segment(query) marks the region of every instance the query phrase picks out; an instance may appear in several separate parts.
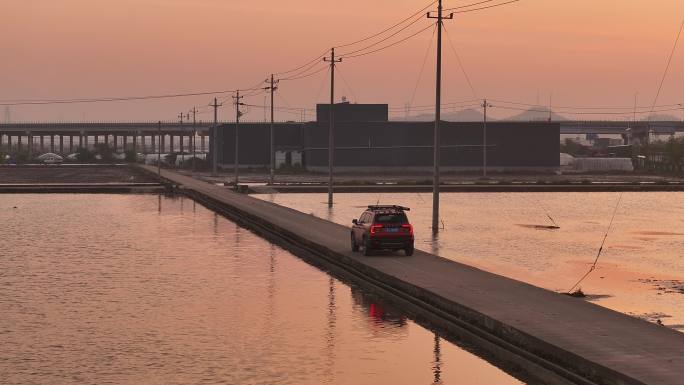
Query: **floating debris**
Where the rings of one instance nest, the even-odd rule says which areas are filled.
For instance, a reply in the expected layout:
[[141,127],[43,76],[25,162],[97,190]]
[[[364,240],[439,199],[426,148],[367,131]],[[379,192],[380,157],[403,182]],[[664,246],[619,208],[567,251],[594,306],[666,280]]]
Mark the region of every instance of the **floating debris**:
[[609,247],[612,249],[616,249],[635,250],[640,250],[644,248],[645,247],[637,245],[621,244],[614,244]]
[[680,236],[684,235],[684,233],[671,232],[663,231],[636,231],[631,233],[634,233],[632,234],[651,236]]
[[524,224],[517,224],[517,226],[539,230],[553,230],[560,229],[560,227],[559,226],[551,225],[544,225]]
[[[663,326],[668,326],[663,323],[662,319],[671,318],[672,316],[664,313],[656,312],[639,314],[631,313],[627,313],[634,317]],[[676,326],[682,326],[680,325],[673,325]]]
[[639,279],[635,281],[638,282],[651,285],[658,291],[658,294],[684,294],[684,281],[678,280],[670,280],[648,279]]
[[564,293],[565,294],[572,297],[581,298],[585,298],[586,296],[586,295],[582,290],[581,288],[577,288],[576,290],[572,292]]

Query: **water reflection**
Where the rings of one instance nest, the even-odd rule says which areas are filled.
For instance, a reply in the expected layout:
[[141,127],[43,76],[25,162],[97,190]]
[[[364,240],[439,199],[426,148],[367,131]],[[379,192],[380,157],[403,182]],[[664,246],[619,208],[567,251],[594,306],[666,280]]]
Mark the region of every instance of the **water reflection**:
[[219,214],[214,212],[213,215],[213,231],[214,235],[218,235],[218,228]]
[[430,237],[429,247],[427,251],[431,253],[436,255],[440,255],[440,247],[439,234],[441,234],[441,232],[439,233],[432,233]]
[[434,350],[433,348],[434,356],[433,367],[434,377],[433,384],[437,385],[442,384],[441,373],[441,354],[440,339],[439,335],[435,332],[434,339]]
[[[383,334],[389,333],[396,336],[407,336],[409,323],[408,318],[398,309],[375,298],[375,296],[369,294],[352,286],[351,289],[351,294],[355,304],[366,311],[371,329],[376,333],[381,330]],[[431,368],[433,375],[432,383],[435,385],[443,384],[442,377],[442,364],[441,339],[437,333],[434,333],[433,345],[432,349],[433,359],[431,362]]]
[[364,291],[352,286],[351,289],[351,295],[355,305],[364,311],[369,329],[375,335],[391,334],[398,336],[406,335],[407,332],[406,327],[408,323],[407,317],[400,311],[394,307],[379,300],[373,295],[371,295]]
[[[593,262],[615,207],[616,193],[442,193],[441,215],[446,226],[435,238],[431,231],[431,202],[419,193],[396,193],[381,195],[380,204],[398,204],[411,207],[409,217],[414,226],[417,248],[454,260],[555,291],[565,291],[584,274]],[[582,291],[598,304],[628,314],[643,316],[653,313],[663,314],[662,323],[674,326],[684,324],[684,294],[659,292],[643,282],[647,279],[684,281],[684,223],[683,192],[624,193],[597,268],[601,274],[592,274],[582,284]],[[345,226],[358,215],[359,207],[378,201],[378,194],[336,194],[336,203],[332,213],[320,201],[324,194],[280,194],[275,197],[275,203],[323,217]]]
[[458,370],[459,376],[452,383],[467,384],[517,384],[521,383],[492,365],[451,343],[435,340],[434,333],[406,318],[402,313],[358,288],[350,287],[274,245],[197,204],[195,214],[181,212],[182,198],[146,195],[5,195],[0,202],[0,238],[11,245],[0,260],[0,371],[3,385],[95,383],[126,384],[248,383],[337,384],[411,384],[446,383],[444,372]]
[[336,317],[335,282],[334,277],[329,277],[328,284],[327,328],[325,355],[326,359],[326,368],[325,373],[326,383],[335,383],[334,379],[335,377],[334,369],[335,357],[335,335]]

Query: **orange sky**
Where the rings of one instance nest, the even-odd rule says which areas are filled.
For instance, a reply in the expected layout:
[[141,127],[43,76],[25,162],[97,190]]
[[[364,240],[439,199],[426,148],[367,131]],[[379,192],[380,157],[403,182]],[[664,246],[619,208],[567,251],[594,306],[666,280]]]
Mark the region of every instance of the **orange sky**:
[[[430,3],[422,0],[331,1],[325,0],[70,0],[3,0],[0,9],[0,99],[43,99],[143,95],[250,87],[271,73],[301,65],[333,45],[353,41],[384,28]],[[637,91],[640,105],[651,105],[675,36],[684,16],[683,0],[522,0],[518,3],[485,11],[458,15],[446,24],[479,97],[535,103],[538,95],[544,105],[552,91],[554,105],[607,106],[631,106]],[[337,95],[359,102],[384,102],[401,109],[411,98],[430,37],[430,32],[375,55],[346,60],[338,66],[348,86],[338,77]],[[210,103],[210,96],[171,100],[11,108],[11,120],[172,120],[181,111]],[[324,72],[311,78],[281,83],[279,104],[310,108],[329,97]],[[474,98],[446,41],[444,45],[444,102]],[[659,104],[684,103],[684,44],[682,40],[659,100]],[[431,53],[413,105],[432,104],[434,96],[434,52]],[[252,106],[246,119],[263,120],[263,110]],[[445,0],[445,8],[475,2]],[[265,103],[262,95],[245,101],[257,105]],[[227,120],[233,109],[223,108],[220,116]],[[516,113],[494,109],[494,117]],[[299,119],[299,115],[279,114],[279,118]],[[197,117],[207,121],[212,116],[205,113]]]

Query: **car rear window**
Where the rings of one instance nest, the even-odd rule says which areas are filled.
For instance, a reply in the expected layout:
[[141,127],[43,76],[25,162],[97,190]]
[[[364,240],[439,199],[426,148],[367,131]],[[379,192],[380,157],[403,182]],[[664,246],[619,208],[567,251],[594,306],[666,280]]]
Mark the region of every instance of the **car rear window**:
[[391,214],[376,214],[375,219],[375,223],[382,224],[403,224],[408,222],[406,215],[402,213],[393,213]]

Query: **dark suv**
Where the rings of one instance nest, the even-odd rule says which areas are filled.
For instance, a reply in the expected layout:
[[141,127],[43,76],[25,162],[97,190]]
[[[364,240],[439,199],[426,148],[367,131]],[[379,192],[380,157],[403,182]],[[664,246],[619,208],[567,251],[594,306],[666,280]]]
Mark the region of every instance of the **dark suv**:
[[414,240],[413,227],[409,222],[405,212],[410,210],[409,208],[395,205],[388,206],[384,205],[370,205],[361,215],[359,219],[353,219],[351,231],[351,247],[354,252],[359,251],[360,247],[363,247],[364,255],[370,255],[373,250],[398,250],[403,249],[406,256],[412,256],[414,249]]

